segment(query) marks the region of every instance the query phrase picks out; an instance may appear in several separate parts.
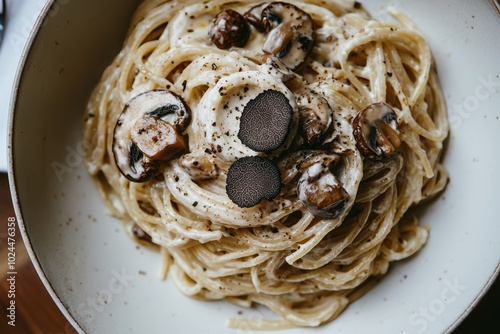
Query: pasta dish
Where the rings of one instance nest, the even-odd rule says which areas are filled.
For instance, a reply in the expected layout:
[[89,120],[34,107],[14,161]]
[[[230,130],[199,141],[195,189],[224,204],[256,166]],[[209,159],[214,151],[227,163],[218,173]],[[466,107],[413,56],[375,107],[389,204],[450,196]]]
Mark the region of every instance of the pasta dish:
[[134,15],[122,49],[103,74],[88,103],[84,119],[85,163],[111,213],[120,219],[136,242],[158,246],[163,258],[162,271],[186,295],[207,300],[226,300],[243,306],[264,305],[280,317],[249,322],[242,319],[229,319],[229,327],[245,329],[273,329],[302,326],[318,326],[336,318],[349,304],[369,289],[373,278],[387,273],[391,262],[410,257],[426,244],[430,228],[420,225],[411,210],[444,189],[449,178],[440,161],[448,129],[447,112],[428,44],[412,23],[402,13],[392,9],[393,21],[383,22],[373,20],[359,1],[315,0],[276,2],[248,1],[183,1],[143,0]]

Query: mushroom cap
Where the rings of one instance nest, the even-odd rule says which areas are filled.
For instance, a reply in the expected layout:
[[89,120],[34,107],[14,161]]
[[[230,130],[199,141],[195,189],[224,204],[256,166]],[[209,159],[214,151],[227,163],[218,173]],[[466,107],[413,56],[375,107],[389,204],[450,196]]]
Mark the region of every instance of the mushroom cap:
[[243,15],[232,9],[225,9],[218,13],[212,22],[209,27],[209,35],[211,42],[220,49],[228,49],[234,46],[239,47],[243,47],[247,42],[250,36],[250,27]]
[[268,4],[267,2],[263,2],[265,3],[258,4],[249,9],[248,11],[244,13],[244,16],[247,21],[259,32],[265,32],[266,29],[262,21],[262,11]]
[[301,137],[303,146],[308,147],[317,147],[321,145],[326,137],[330,134],[333,129],[333,112],[327,100],[319,94],[313,91],[303,94],[297,97],[297,103],[299,107],[299,118],[300,122],[299,127],[299,133]]
[[286,141],[291,129],[293,118],[293,109],[289,102],[288,98],[282,93],[276,90],[268,89],[259,94],[253,99],[249,101],[242,112],[238,137],[242,143],[257,152],[271,152],[281,147]]
[[226,183],[226,192],[228,196],[234,203],[243,208],[255,206],[260,203],[262,199],[272,200],[281,192],[281,175],[278,166],[272,161],[264,157],[257,156],[240,158],[232,164],[228,171]]
[[292,70],[298,68],[305,60],[311,51],[313,47],[315,39],[315,30],[314,23],[310,15],[298,7],[292,4],[284,2],[272,2],[262,10],[262,21],[268,33],[262,49],[264,52],[276,56],[287,66]]
[[133,182],[145,182],[157,174],[159,167],[159,163],[150,159],[141,152],[135,143],[129,142],[128,146],[124,148],[119,147],[120,150],[127,152],[127,155],[119,154],[114,152],[116,164],[121,173],[129,180]]
[[184,139],[177,131],[173,125],[158,118],[153,116],[145,116],[136,121],[131,131],[131,136],[132,140],[137,146],[141,152],[149,158],[155,160],[170,160],[180,153],[187,149],[187,145]]
[[301,164],[300,168],[303,172],[297,184],[297,193],[298,197],[303,204],[313,215],[326,219],[333,219],[339,216],[344,210],[349,198],[349,194],[333,173],[331,169],[339,160],[338,156],[334,154],[332,155],[321,153],[305,159]]
[[159,163],[145,155],[132,140],[132,130],[137,121],[145,117],[153,117],[169,123],[180,133],[185,130],[191,119],[189,108],[185,104],[183,100],[177,95],[167,90],[152,90],[140,94],[134,97],[126,103],[117,121],[114,129],[112,149],[114,158],[116,165],[122,174],[131,181],[136,182],[144,182],[155,176],[159,168]]
[[394,152],[401,145],[401,141],[399,137],[399,126],[397,121],[397,117],[392,107],[383,102],[371,104],[359,112],[354,119],[352,123],[353,129],[353,134],[356,140],[356,147],[365,157],[374,160],[380,160]]

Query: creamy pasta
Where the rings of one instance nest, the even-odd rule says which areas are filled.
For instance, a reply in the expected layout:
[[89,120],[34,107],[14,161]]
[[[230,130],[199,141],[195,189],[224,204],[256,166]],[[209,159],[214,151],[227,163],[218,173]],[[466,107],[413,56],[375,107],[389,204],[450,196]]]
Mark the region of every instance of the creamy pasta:
[[392,11],[394,22],[374,21],[359,2],[335,0],[312,0],[263,3],[259,1],[179,1],[147,0],[139,4],[122,49],[103,74],[88,103],[84,120],[85,158],[88,169],[111,213],[123,221],[130,235],[159,246],[164,259],[163,270],[184,294],[207,300],[225,299],[243,306],[264,305],[280,316],[281,320],[229,321],[230,327],[259,329],[322,325],[336,318],[347,305],[368,290],[371,277],[386,274],[390,262],[410,257],[427,242],[429,228],[419,225],[410,209],[443,190],[449,177],[440,162],[444,141],[448,133],[446,110],[429,47],[420,33],[400,12]]

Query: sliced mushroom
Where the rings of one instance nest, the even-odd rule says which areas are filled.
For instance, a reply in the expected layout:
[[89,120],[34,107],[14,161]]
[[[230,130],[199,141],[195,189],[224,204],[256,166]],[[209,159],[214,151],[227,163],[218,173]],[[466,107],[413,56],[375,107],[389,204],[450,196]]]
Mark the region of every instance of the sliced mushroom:
[[[163,120],[173,125],[179,133],[184,132],[191,120],[191,114],[189,108],[180,96],[170,91],[164,90],[153,90],[137,96],[145,99],[152,99],[151,103],[155,103],[154,109],[147,111],[143,116],[153,116]],[[148,103],[142,100],[145,104],[143,108],[148,108]],[[135,101],[138,103],[142,101]]]
[[209,35],[211,42],[221,49],[228,49],[234,46],[239,47],[243,47],[248,41],[250,34],[250,27],[244,16],[231,9],[225,9],[218,14],[209,26]]
[[308,147],[316,147],[322,144],[325,138],[332,131],[332,116],[333,112],[327,100],[315,92],[310,92],[310,93],[299,96],[296,100],[299,107],[299,133],[301,136],[303,146]]
[[334,165],[341,159],[337,155],[323,153],[310,156],[297,166],[302,173],[297,185],[297,193],[300,200],[309,211],[315,216],[326,219],[333,219],[339,216],[344,209],[349,196],[347,192],[332,172]]
[[260,203],[264,199],[271,201],[280,193],[282,184],[281,179],[281,175],[278,166],[272,161],[264,157],[256,156],[240,158],[232,164],[228,171],[226,182],[226,192],[231,201],[241,207],[251,207]]
[[180,157],[178,162],[180,166],[190,175],[192,180],[197,181],[209,180],[219,178],[220,170],[216,163],[215,163],[213,155],[205,154],[201,154],[189,153]]
[[149,158],[153,160],[170,160],[174,158],[180,153],[187,149],[187,145],[184,139],[172,125],[156,117],[147,116],[137,120],[132,129],[131,134],[132,141],[135,143],[140,151]]
[[238,136],[242,143],[257,152],[270,152],[278,149],[286,142],[292,126],[293,118],[293,108],[285,94],[276,90],[269,89],[257,95],[254,99],[250,100],[244,108],[240,120],[240,126]]
[[[118,143],[116,146],[118,152],[114,151],[116,165],[124,176],[131,181],[136,182],[145,182],[157,174],[159,167],[159,163],[144,156],[144,155],[138,148],[135,143],[128,141],[128,144],[123,145]],[[113,148],[115,149],[115,144]]]
[[399,126],[397,121],[397,117],[393,109],[388,105],[384,103],[374,103],[359,112],[353,121],[353,133],[356,140],[356,146],[361,153],[367,158],[374,160],[379,160],[393,153],[401,144]]
[[293,70],[303,63],[311,51],[314,43],[315,37],[314,24],[312,19],[309,14],[296,6],[285,2],[272,2],[262,10],[262,22],[268,32],[268,35],[263,46],[263,52],[273,55],[280,59],[286,66]]
[[[145,154],[132,139],[132,130],[137,122],[145,117],[157,118],[169,123],[175,127],[176,136],[183,131],[188,125],[190,121],[190,111],[180,97],[170,91],[162,90],[153,90],[138,95],[133,98],[127,103],[118,119],[114,129],[113,142],[113,153],[116,165],[122,174],[131,181],[136,182],[144,182],[156,175],[159,168],[159,162],[155,160],[157,155],[149,152],[150,158]],[[160,152],[159,156],[163,156]]]
[[296,74],[292,71],[277,58],[273,56],[267,56],[266,63],[261,66],[263,72],[268,73],[280,79],[284,83],[296,78]]
[[266,29],[262,21],[262,12],[265,7],[270,3],[266,2],[254,6],[244,13],[245,18],[251,25],[255,27],[257,31],[261,32],[265,32],[267,30]]

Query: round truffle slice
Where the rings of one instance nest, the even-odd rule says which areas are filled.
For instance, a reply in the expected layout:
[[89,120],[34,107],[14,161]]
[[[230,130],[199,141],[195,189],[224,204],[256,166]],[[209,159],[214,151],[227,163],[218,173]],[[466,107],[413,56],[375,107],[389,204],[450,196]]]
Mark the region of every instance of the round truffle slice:
[[269,89],[257,95],[254,99],[250,100],[244,108],[241,116],[238,137],[242,143],[257,152],[271,152],[281,147],[285,142],[291,129],[293,118],[293,109],[286,95],[276,90]]
[[240,207],[245,208],[251,207],[260,203],[262,199],[271,200],[275,198],[281,191],[281,177],[279,169],[274,162],[264,157],[254,156],[241,158],[234,162],[228,171],[226,183],[226,193],[231,200]]

